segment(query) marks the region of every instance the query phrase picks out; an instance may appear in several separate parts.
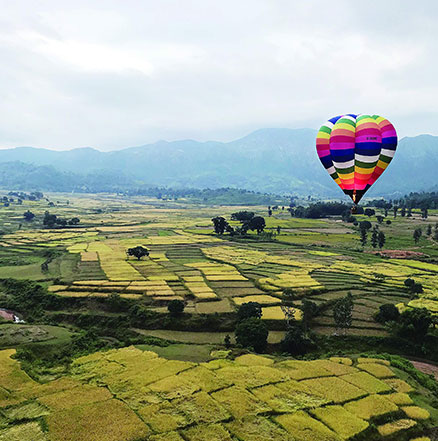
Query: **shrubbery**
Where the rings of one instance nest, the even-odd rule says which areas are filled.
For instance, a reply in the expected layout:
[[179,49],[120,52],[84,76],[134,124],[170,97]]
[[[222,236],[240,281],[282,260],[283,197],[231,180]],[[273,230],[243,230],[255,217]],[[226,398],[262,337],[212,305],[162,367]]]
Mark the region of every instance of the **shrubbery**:
[[253,348],[257,352],[262,352],[266,349],[267,343],[267,339],[269,332],[266,324],[260,319],[255,317],[251,317],[243,320],[238,323],[235,330],[236,342],[243,347],[249,348]]

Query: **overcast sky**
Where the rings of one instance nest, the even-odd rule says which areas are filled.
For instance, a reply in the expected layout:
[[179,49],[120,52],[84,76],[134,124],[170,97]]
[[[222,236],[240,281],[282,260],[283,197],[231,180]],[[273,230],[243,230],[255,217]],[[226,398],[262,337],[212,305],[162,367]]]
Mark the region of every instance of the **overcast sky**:
[[150,143],[162,139],[231,140],[263,127],[317,128],[328,118],[341,113],[362,113],[381,114],[393,122],[401,136],[429,133],[438,134],[438,2],[434,0],[319,1],[305,0],[94,0],[80,1],[0,0],[0,147],[28,145],[58,149],[86,146],[106,150]]

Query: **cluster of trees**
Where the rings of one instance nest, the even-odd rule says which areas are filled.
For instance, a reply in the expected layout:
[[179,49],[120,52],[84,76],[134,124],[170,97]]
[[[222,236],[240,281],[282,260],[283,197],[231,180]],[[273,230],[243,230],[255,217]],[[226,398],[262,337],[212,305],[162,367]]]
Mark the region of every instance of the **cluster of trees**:
[[281,307],[286,318],[287,331],[284,338],[281,343],[282,350],[293,355],[302,355],[316,346],[309,328],[310,323],[312,319],[318,312],[318,306],[313,302],[307,299],[303,299],[300,307],[302,315],[301,321],[296,321],[295,316],[297,309],[294,302],[296,298],[294,291],[288,288],[283,291]]
[[404,284],[410,293],[414,296],[423,292],[423,287],[421,283],[419,283],[415,282],[415,280],[411,278],[409,278],[404,281]]
[[[74,217],[70,219],[66,220],[68,219],[61,218],[54,214],[50,214],[50,212],[46,211],[44,215],[43,221],[43,225],[48,228],[53,228],[60,227],[62,228],[68,226],[75,226],[79,224],[80,223],[80,219],[78,217]],[[33,213],[26,215],[29,217]],[[34,219],[32,217],[30,220]]]
[[346,330],[350,328],[352,324],[352,316],[354,305],[352,294],[348,293],[346,296],[336,301],[334,305],[333,312],[333,316],[337,330],[338,330],[343,334],[345,334]]
[[435,192],[431,192],[411,193],[403,198],[399,203],[411,208],[428,209],[434,209],[438,208],[438,192],[434,191]]
[[17,198],[17,201],[21,201],[20,204],[24,200],[36,201],[44,198],[44,194],[42,192],[36,191],[28,193],[19,191],[10,191],[8,194],[9,197],[13,199],[13,198]]
[[[303,299],[299,308],[302,314],[301,320],[296,320],[295,315],[298,309],[294,302],[296,298],[292,290],[286,288],[283,292],[281,307],[286,318],[287,330],[284,338],[281,343],[282,350],[293,355],[302,355],[315,348],[316,344],[310,329],[310,324],[313,318],[318,314],[319,310],[317,304],[307,299]],[[251,348],[258,352],[265,350],[267,344],[268,330],[266,324],[261,320],[262,314],[262,308],[260,304],[256,302],[249,302],[241,305],[238,311],[238,322],[235,330],[236,342],[243,347],[247,348]],[[336,301],[333,307],[333,315],[337,331],[341,334],[345,334],[346,329],[350,328],[352,324],[352,316],[354,304],[352,295],[350,294]],[[229,340],[228,338],[225,345],[229,346]]]
[[[238,310],[238,319],[235,331],[236,343],[243,347],[252,349],[257,352],[262,352],[266,349],[268,336],[269,332],[266,324],[262,320],[262,308],[260,304],[256,302],[249,302],[241,305]],[[229,345],[229,340],[228,341],[227,345]]]
[[382,249],[386,241],[386,237],[383,231],[380,230],[378,225],[372,226],[371,222],[367,221],[363,221],[358,224],[360,233],[360,242],[363,247],[365,247],[367,243],[368,239],[368,233],[372,228],[371,237],[371,246],[374,248],[380,247],[378,248]]
[[[434,241],[438,241],[438,223],[436,223],[433,229],[431,224],[427,225],[425,233],[427,237],[432,237]],[[417,244],[420,240],[423,235],[423,228],[421,227],[417,227],[413,232],[413,238],[415,243]]]
[[381,323],[388,325],[394,335],[417,343],[423,343],[427,335],[436,324],[436,320],[429,310],[425,308],[411,308],[401,313],[395,305],[391,304],[384,304],[379,307],[379,310],[375,316],[375,320]]
[[382,199],[370,201],[367,205],[373,207],[383,209],[386,217],[390,209],[392,212],[395,219],[399,213],[403,217],[412,217],[412,209],[416,208],[421,210],[422,218],[427,219],[429,209],[438,207],[438,193],[432,193],[413,193],[398,200],[388,201]]
[[15,203],[20,206],[24,200],[36,201],[44,198],[43,193],[37,191],[29,193],[21,192],[10,191],[7,196],[0,197],[0,200],[4,207],[8,207],[11,203]]
[[253,231],[257,231],[257,234],[261,234],[264,230],[266,226],[265,219],[261,216],[256,216],[254,212],[245,211],[236,212],[231,214],[231,219],[238,221],[242,224],[234,229],[224,217],[220,216],[212,218],[212,220],[214,227],[215,233],[221,235],[225,233],[229,233],[231,235],[236,235],[245,236],[249,230]]
[[155,197],[160,200],[176,200],[188,198],[202,202],[217,204],[239,205],[243,204],[248,205],[266,205],[273,204],[279,197],[275,195],[267,193],[256,192],[249,190],[228,187],[216,189],[199,189],[189,188],[175,189],[163,187],[152,187],[150,188],[140,187],[127,190],[121,193],[129,196],[136,195],[150,196]]
[[344,203],[334,202],[318,202],[314,204],[310,204],[308,207],[298,206],[297,207],[289,206],[288,210],[292,217],[303,218],[310,218],[314,219],[337,215],[342,215],[346,213],[346,212],[350,213],[350,207]]

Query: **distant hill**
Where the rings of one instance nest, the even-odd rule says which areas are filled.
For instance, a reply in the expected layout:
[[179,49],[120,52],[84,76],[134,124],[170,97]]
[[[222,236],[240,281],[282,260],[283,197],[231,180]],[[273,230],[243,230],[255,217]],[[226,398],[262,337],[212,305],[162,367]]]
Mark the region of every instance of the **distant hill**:
[[[316,130],[311,129],[261,129],[234,141],[225,143],[216,141],[202,142],[187,140],[170,142],[162,141],[151,144],[109,152],[101,152],[92,148],[80,148],[67,151],[57,151],[27,147],[0,150],[0,184],[3,188],[51,190],[57,188],[67,190],[81,187],[88,188],[91,184],[96,191],[100,183],[119,188],[129,188],[137,186],[165,186],[175,188],[210,188],[233,187],[265,192],[280,193],[312,194],[318,196],[340,196],[339,190],[324,170],[317,157],[315,147]],[[372,196],[380,195],[397,196],[413,191],[428,190],[437,186],[438,154],[438,137],[427,135],[413,137],[400,140],[397,155],[388,169],[368,194]]]

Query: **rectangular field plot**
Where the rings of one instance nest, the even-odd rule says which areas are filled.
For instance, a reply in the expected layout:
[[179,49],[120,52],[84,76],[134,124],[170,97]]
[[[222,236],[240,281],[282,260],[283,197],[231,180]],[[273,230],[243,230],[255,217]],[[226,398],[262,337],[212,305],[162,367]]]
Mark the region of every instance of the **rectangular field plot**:
[[319,378],[304,380],[300,382],[306,386],[315,393],[319,394],[336,403],[341,403],[362,397],[367,395],[367,392],[337,377],[323,377]]
[[214,281],[243,281],[248,280],[238,272],[234,266],[223,264],[217,264],[210,262],[204,262],[200,261],[202,262],[187,263],[186,266],[197,269],[203,273],[207,280]]
[[279,298],[268,295],[248,295],[250,296],[240,297],[233,297],[233,299],[232,299],[235,304],[239,306],[244,303],[252,302],[256,302],[263,305],[268,305],[281,303],[281,300]]
[[311,412],[314,415],[336,433],[343,439],[348,439],[358,434],[366,429],[369,423],[349,412],[343,406],[334,405],[316,409]]
[[196,312],[200,314],[226,313],[235,311],[231,305],[229,299],[222,299],[224,300],[205,302],[197,302],[195,308]]
[[[267,306],[262,308],[262,320],[285,320],[285,315],[280,306]],[[297,308],[295,308],[294,315],[294,319],[297,320],[301,320],[302,316],[301,310]]]

